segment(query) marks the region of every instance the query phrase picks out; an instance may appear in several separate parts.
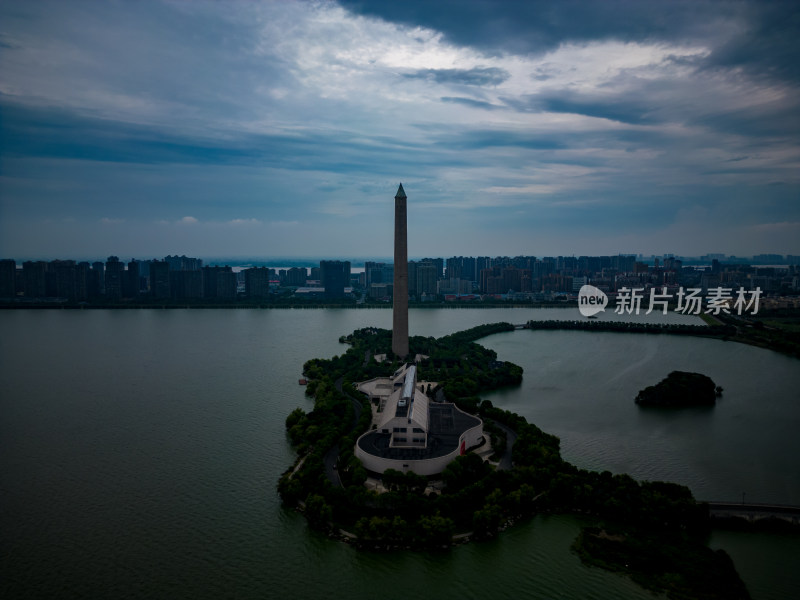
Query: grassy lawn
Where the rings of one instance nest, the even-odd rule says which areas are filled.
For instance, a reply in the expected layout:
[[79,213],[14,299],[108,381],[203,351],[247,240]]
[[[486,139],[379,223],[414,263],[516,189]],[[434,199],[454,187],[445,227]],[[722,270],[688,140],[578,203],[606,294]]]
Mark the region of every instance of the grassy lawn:
[[790,332],[800,332],[800,319],[775,319],[761,320],[761,322],[767,327],[772,327],[784,330]]
[[709,326],[721,325],[723,324],[720,320],[709,314],[702,313],[698,316]]

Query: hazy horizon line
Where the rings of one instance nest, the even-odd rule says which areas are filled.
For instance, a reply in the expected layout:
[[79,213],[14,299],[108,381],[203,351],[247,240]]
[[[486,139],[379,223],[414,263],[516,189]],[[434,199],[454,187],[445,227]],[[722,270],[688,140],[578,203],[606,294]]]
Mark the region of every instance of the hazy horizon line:
[[[354,257],[350,256],[305,256],[291,255],[266,257],[249,255],[231,256],[191,256],[184,254],[168,254],[161,256],[141,259],[134,257],[130,259],[143,261],[160,260],[167,256],[186,256],[200,259],[206,264],[230,264],[236,266],[250,263],[271,266],[270,263],[277,266],[317,266],[321,260],[340,260],[362,265],[367,262],[394,263],[393,257],[385,256],[381,257],[369,256]],[[702,255],[683,255],[675,253],[649,254],[629,252],[631,253],[599,254],[500,254],[492,255],[482,254],[478,255],[420,256],[409,257],[409,260],[421,260],[429,258],[440,258],[444,260],[456,257],[484,257],[495,258],[504,257],[513,258],[521,256],[540,258],[615,256],[634,256],[638,259],[671,258],[693,260],[701,260],[709,256],[724,255],[723,261],[730,259],[752,261],[757,256],[774,254],[785,259],[793,254],[775,252],[741,256],[712,251]],[[122,256],[118,254],[110,254],[105,257],[58,257],[48,256],[2,257],[3,260],[11,259],[18,263],[31,261],[73,260],[77,262],[105,262],[109,256]],[[120,258],[123,263],[129,261]]]

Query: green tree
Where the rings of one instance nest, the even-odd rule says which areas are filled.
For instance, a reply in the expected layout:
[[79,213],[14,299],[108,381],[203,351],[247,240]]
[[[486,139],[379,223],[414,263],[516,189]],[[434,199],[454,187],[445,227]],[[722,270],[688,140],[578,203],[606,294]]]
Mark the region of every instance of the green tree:
[[417,523],[418,539],[421,544],[427,546],[442,546],[451,544],[455,527],[454,523],[451,519],[444,517],[438,514],[431,516],[421,516]]
[[477,538],[482,539],[493,537],[497,534],[503,518],[503,514],[501,508],[495,504],[486,504],[483,508],[475,512],[473,516],[473,532]]
[[305,512],[309,523],[312,527],[322,530],[327,530],[332,519],[332,510],[323,496],[316,494],[310,494],[306,500]]
[[447,484],[447,493],[452,493],[456,492],[488,475],[491,471],[491,467],[483,461],[481,457],[474,453],[470,453],[463,456],[459,456],[446,467],[442,474],[442,479]]
[[299,407],[293,410],[287,417],[285,423],[286,429],[288,430],[301,421],[301,419],[305,416],[305,412]]

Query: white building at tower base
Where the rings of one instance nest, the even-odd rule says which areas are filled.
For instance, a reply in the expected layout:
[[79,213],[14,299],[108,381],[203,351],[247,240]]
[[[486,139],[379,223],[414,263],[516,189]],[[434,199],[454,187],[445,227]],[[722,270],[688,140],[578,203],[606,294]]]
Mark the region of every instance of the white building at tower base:
[[357,384],[358,389],[369,397],[371,402],[377,404],[377,410],[374,414],[373,429],[359,437],[355,446],[355,454],[367,470],[380,474],[389,469],[429,476],[441,473],[450,462],[470,449],[483,443],[482,419],[463,412],[452,403],[434,402],[424,393],[425,384],[417,381],[416,365],[404,365],[390,377],[374,379]]

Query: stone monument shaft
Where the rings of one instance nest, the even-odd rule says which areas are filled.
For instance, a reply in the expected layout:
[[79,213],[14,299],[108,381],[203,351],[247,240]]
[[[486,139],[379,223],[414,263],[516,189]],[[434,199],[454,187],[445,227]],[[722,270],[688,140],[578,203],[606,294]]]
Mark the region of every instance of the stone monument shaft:
[[399,358],[405,358],[409,353],[408,330],[408,267],[407,244],[407,198],[401,182],[395,197],[394,266],[393,309],[392,352]]

